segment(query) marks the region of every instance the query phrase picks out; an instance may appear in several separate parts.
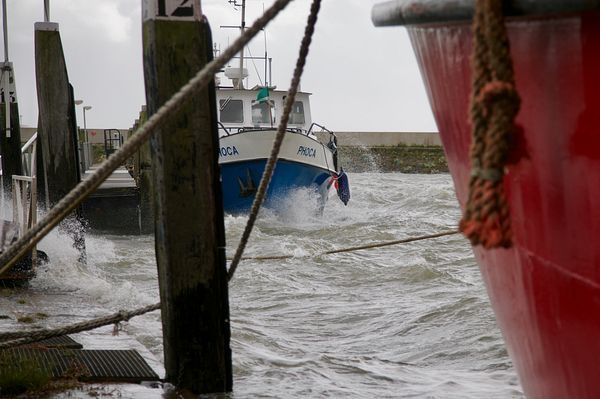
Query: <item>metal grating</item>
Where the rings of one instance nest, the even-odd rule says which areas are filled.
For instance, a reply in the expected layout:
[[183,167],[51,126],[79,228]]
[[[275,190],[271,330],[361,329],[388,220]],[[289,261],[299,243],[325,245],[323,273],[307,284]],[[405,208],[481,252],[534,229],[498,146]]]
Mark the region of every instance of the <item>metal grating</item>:
[[159,380],[158,375],[154,372],[137,351],[133,350],[88,350],[54,349],[14,348],[1,351],[0,355],[12,357],[16,360],[32,361],[52,374],[52,378],[76,377],[80,380],[92,382],[125,382],[138,383],[142,381]]
[[154,372],[137,351],[133,350],[82,350],[81,353],[81,361],[88,367],[91,372],[91,376],[96,380],[102,379],[114,381],[120,381],[139,382],[145,380],[158,380],[158,375]]
[[56,337],[40,341],[31,346],[42,346],[48,348],[71,349],[82,349],[83,347],[81,344],[75,341],[69,336],[62,336]]

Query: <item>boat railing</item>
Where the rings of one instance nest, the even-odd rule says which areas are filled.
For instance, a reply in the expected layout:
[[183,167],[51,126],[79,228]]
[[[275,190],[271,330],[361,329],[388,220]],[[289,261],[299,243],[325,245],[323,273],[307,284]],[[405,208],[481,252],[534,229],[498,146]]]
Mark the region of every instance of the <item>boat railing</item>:
[[321,132],[325,132],[329,133],[331,139],[333,137],[335,138],[336,136],[334,132],[321,125],[317,123],[313,122],[310,126],[307,132],[307,135],[312,134],[310,133],[314,134],[313,129],[315,127],[317,127],[321,129]]
[[218,128],[223,130],[225,132],[227,136],[230,135],[230,129],[224,126],[222,122],[217,122],[218,126]]
[[321,132],[325,132],[329,134],[329,141],[325,146],[329,148],[333,156],[334,162],[334,167],[336,171],[338,168],[338,155],[337,151],[338,147],[337,142],[337,137],[334,132],[321,125],[317,123],[313,122],[310,126],[307,132],[307,135],[311,134],[315,135],[315,131],[314,133],[312,128],[317,127],[321,129],[320,133]]
[[329,141],[328,145],[334,152],[337,151],[337,137],[334,132],[321,125],[317,123],[313,122],[310,126],[307,132],[307,135],[314,134],[312,135],[316,134],[313,131],[313,127],[317,127],[321,129],[320,133],[321,132],[325,132],[329,133]]
[[[225,130],[227,133],[227,135],[230,135],[233,129],[237,129],[236,133],[250,132],[261,131],[272,131],[276,129],[272,127],[244,127],[230,128],[226,128],[223,126],[220,127]],[[300,128],[292,128],[288,127],[286,130],[287,132],[305,134],[309,134]],[[221,125],[220,121],[218,125]]]
[[[375,26],[399,26],[429,24],[445,22],[458,22],[471,20],[474,14],[475,2],[471,0],[457,0],[450,2],[423,0],[389,0],[375,5],[372,10],[372,20]],[[514,0],[507,3],[503,8],[503,12],[506,17],[539,16],[569,13],[575,13],[594,10],[598,9],[598,0],[546,0],[542,1]]]

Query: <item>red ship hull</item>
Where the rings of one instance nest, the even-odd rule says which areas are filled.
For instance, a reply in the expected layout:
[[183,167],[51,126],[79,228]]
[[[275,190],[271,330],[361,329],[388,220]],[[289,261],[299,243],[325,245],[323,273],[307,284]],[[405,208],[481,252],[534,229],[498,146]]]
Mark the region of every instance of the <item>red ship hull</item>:
[[[516,162],[509,166],[505,186],[510,206],[513,235],[513,248],[488,250],[473,247],[497,319],[526,395],[533,398],[600,398],[600,379],[598,375],[598,360],[600,356],[600,10],[579,13],[525,18],[509,18],[506,22],[518,91],[523,102],[515,123],[523,129],[523,140],[513,149]],[[470,20],[457,23],[412,25],[408,29],[439,129],[460,204],[463,209],[467,199],[470,170],[469,152],[471,128],[468,119],[471,78],[470,58],[472,41]]]

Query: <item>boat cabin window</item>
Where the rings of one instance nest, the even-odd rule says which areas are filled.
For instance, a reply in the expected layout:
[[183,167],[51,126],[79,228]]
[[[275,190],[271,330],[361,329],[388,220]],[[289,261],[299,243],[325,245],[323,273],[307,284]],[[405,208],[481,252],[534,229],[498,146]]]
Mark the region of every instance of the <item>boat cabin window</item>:
[[261,102],[253,101],[252,108],[252,120],[253,124],[271,124],[275,122],[275,114],[273,105],[273,101],[269,101]]
[[305,123],[305,119],[303,103],[301,101],[297,101],[293,104],[289,119],[289,123],[292,124],[303,124]]
[[229,99],[220,100],[219,104],[220,112],[220,121],[226,123],[243,123],[243,100],[235,100],[228,98]]

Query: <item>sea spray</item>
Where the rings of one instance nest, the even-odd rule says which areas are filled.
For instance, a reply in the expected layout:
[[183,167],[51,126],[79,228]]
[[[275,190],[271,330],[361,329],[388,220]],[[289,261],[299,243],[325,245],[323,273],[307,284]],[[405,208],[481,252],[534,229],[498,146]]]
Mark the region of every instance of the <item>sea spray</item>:
[[[289,214],[262,211],[248,245],[247,256],[293,254],[289,259],[268,261],[244,260],[229,287],[234,369],[234,397],[320,397],[369,398],[373,397],[518,398],[523,396],[492,312],[470,245],[459,235],[380,248],[322,256],[325,251],[446,231],[454,227],[460,215],[449,175],[410,175],[398,173],[350,173],[354,196],[346,208],[333,196],[318,217],[309,207],[304,214],[300,205]],[[35,327],[63,325],[115,312],[122,308],[139,307],[159,300],[153,236],[121,236],[87,235],[91,264],[86,267],[75,266],[76,254],[67,239],[54,232],[41,244],[55,262],[31,282],[30,288],[0,295],[0,305],[12,318],[0,321],[0,329],[11,331],[21,327],[12,316],[17,313],[45,312],[50,317],[36,322]],[[141,341],[158,359],[162,359],[162,348],[160,312],[153,312],[127,322],[121,334]],[[225,221],[228,255],[234,253],[247,217],[226,215]],[[112,326],[75,337],[93,343],[111,336]],[[157,388],[155,397],[146,392],[127,396],[135,398],[162,397],[162,390]],[[311,198],[300,192],[302,201]]]

